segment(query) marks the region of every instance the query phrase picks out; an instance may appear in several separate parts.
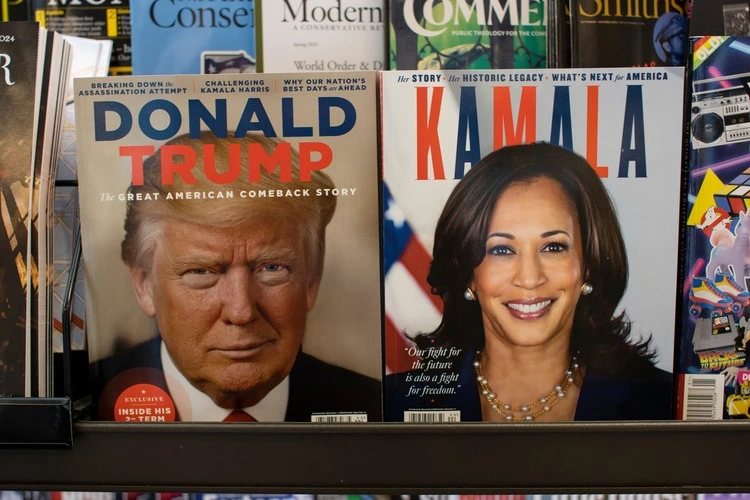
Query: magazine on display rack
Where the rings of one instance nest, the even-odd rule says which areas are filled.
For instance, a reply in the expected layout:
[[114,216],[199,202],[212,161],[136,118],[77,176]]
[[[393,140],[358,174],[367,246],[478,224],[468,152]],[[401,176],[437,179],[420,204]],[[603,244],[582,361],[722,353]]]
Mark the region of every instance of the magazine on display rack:
[[669,0],[662,2],[625,2],[605,0],[571,0],[570,23],[571,51],[570,57],[571,67],[578,68],[635,66],[639,67],[684,66],[687,54],[688,22],[686,14],[685,0]]
[[[487,420],[498,416],[503,420],[561,419],[562,398],[578,393],[578,407],[567,407],[568,419],[591,420],[671,418],[672,380],[680,169],[683,70],[677,68],[643,69],[577,70],[398,71],[382,73],[382,148],[384,184],[385,420],[430,422]],[[586,280],[563,295],[547,271],[539,272],[540,287],[490,289],[484,280],[495,264],[510,266],[515,255],[524,255],[516,230],[494,229],[493,203],[506,191],[489,176],[515,164],[535,166],[543,177],[570,165],[570,175],[583,175],[594,194],[580,195],[579,223],[566,230],[568,240],[552,238],[562,230],[555,225],[539,251],[539,262],[570,255],[578,245],[573,233],[584,229],[582,264],[570,267],[574,282]],[[529,327],[539,328],[572,310],[569,296],[575,300],[576,319],[566,350],[581,352],[579,360],[569,362],[572,371],[550,395],[538,394],[536,402],[504,400],[490,389],[494,382],[476,351],[494,348],[488,355],[500,353],[495,337],[518,347],[507,332]],[[650,348],[657,358],[615,370],[620,361],[592,354],[608,350],[584,333],[580,321],[631,326],[630,338],[611,341],[630,354],[636,341],[651,338]],[[618,218],[629,266],[629,278],[622,268],[622,247],[596,248],[594,241],[614,242]],[[523,210],[515,218],[529,224],[534,210]],[[611,317],[595,319],[605,300]],[[522,388],[534,375],[513,382]],[[522,287],[509,276],[497,280]],[[552,345],[539,339],[537,348]],[[521,357],[534,350],[513,352]],[[617,319],[624,312],[628,321]],[[596,210],[583,211],[598,203]]]
[[86,314],[95,419],[125,421],[210,421],[254,419],[260,421],[377,421],[381,419],[381,356],[376,72],[354,72],[345,74],[186,75],[75,80],[80,207],[86,299]]
[[193,74],[256,73],[255,5],[253,0],[229,2],[166,2],[158,0],[141,0],[132,3],[131,7],[133,75]]
[[282,2],[276,0],[256,1],[256,14],[258,38],[258,71],[270,73],[287,72],[381,70],[386,68],[387,13],[385,0],[356,0],[343,3],[335,0],[293,0]]
[[547,3],[540,0],[513,0],[504,5],[493,0],[390,0],[389,68],[405,70],[434,70],[506,68],[546,68],[547,56]]
[[109,70],[111,75],[123,75],[130,74],[132,70],[131,26],[129,0],[99,0],[95,2],[67,1],[57,0],[28,0],[33,2],[35,20],[39,22],[41,26],[53,31],[68,35],[101,40],[110,40],[113,44]]
[[750,133],[747,123],[750,99],[747,86],[750,70],[750,37],[708,36],[691,38],[689,99],[687,103],[689,118],[687,134],[689,139],[686,169],[681,273],[682,285],[677,368],[679,372],[676,417],[686,420],[750,419],[750,371],[747,367],[748,323],[750,298],[746,251],[748,247],[748,141]]
[[3,171],[0,193],[4,231],[0,231],[0,287],[3,297],[0,318],[3,324],[0,335],[0,397],[45,397],[52,394],[52,302],[51,298],[52,266],[52,221],[56,159],[65,87],[70,60],[69,46],[60,35],[47,31],[34,22],[17,21],[0,23],[0,39],[2,43],[0,79],[0,93],[4,116],[13,116],[13,126],[5,128],[0,137],[0,149]]

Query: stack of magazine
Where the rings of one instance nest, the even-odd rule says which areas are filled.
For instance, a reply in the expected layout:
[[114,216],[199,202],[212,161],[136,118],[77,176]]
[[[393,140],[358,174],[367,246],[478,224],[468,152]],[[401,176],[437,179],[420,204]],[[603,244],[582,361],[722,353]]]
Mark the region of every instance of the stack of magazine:
[[0,100],[4,116],[12,117],[13,123],[0,134],[0,147],[3,171],[0,187],[3,229],[0,233],[0,273],[2,277],[2,300],[0,304],[0,336],[0,396],[48,396],[52,394],[52,309],[53,247],[52,243],[55,171],[68,69],[71,55],[68,44],[61,35],[46,31],[33,22],[0,23],[0,38],[2,45],[0,79]]

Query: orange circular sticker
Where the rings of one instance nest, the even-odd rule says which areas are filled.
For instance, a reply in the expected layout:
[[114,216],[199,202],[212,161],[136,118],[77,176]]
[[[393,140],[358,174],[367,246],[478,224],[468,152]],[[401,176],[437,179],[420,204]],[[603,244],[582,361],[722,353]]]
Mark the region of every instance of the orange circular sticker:
[[120,422],[174,422],[176,413],[172,399],[163,389],[151,384],[137,384],[126,389],[119,395],[115,404],[114,419]]

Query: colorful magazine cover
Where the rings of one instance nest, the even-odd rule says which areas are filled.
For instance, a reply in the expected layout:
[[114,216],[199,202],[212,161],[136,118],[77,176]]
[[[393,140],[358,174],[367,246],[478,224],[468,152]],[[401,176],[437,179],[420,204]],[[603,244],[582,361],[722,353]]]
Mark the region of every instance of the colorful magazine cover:
[[661,2],[614,2],[607,0],[571,0],[570,30],[571,42],[571,67],[575,68],[635,66],[639,67],[684,66],[687,54],[688,24],[684,0],[672,0]]
[[414,422],[671,419],[673,347],[679,202],[683,71],[677,68],[643,69],[579,70],[398,71],[382,73],[382,122],[385,331],[385,420]]
[[166,2],[158,0],[143,0],[132,3],[131,10],[133,61],[133,75],[189,74],[255,73],[256,69],[255,26],[254,0],[246,0],[231,2]]
[[196,75],[75,79],[79,183],[87,323],[95,419],[125,421],[248,421],[248,415],[257,421],[378,421],[381,417],[381,335],[376,72],[338,74]]
[[747,325],[750,300],[745,255],[748,238],[746,183],[748,164],[747,142],[750,137],[750,129],[747,125],[749,111],[748,76],[750,72],[750,37],[711,36],[691,38],[689,105],[687,172],[685,182],[685,196],[680,326],[678,351],[679,389],[677,396],[677,418],[689,420],[750,419],[750,372],[747,368]]
[[547,56],[547,14],[544,1],[538,0],[515,0],[505,3],[487,0],[389,0],[390,9],[389,62],[390,69],[411,70],[542,68],[546,66]]
[[275,0],[255,0],[258,36],[258,71],[273,73],[277,72],[379,70],[386,69],[387,16],[387,0],[355,0],[344,3],[333,0],[291,0],[283,2]]
[[126,75],[132,72],[131,17],[129,0],[103,0],[95,2],[88,2],[57,0],[28,0],[34,2],[35,18],[43,27],[67,35],[103,40],[111,40],[113,44],[110,65],[110,75]]

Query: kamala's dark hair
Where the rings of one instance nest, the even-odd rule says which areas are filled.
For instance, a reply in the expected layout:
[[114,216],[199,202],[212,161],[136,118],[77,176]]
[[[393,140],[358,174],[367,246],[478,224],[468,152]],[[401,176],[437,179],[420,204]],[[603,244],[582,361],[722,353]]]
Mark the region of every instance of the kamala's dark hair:
[[594,366],[602,372],[614,370],[632,361],[643,360],[653,362],[655,355],[649,348],[650,339],[634,343],[630,341],[631,326],[624,313],[615,316],[615,310],[625,291],[628,277],[627,255],[615,208],[606,189],[592,167],[579,155],[561,147],[544,143],[503,147],[489,154],[477,163],[456,186],[445,205],[436,227],[433,254],[428,280],[433,292],[441,297],[444,305],[442,322],[434,332],[413,338],[420,347],[452,345],[469,349],[481,348],[485,340],[479,303],[465,300],[463,294],[473,275],[474,270],[484,258],[489,225],[496,202],[504,191],[511,186],[541,178],[548,178],[558,183],[576,208],[579,222],[583,249],[583,276],[593,287],[593,293],[581,297],[576,307],[570,348],[580,353],[579,359],[586,366]]

